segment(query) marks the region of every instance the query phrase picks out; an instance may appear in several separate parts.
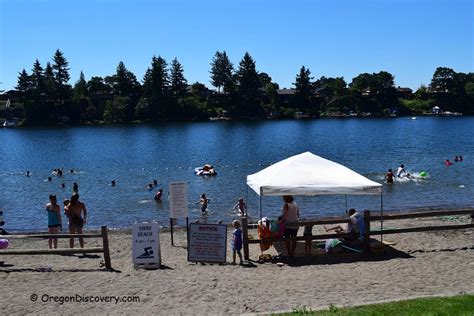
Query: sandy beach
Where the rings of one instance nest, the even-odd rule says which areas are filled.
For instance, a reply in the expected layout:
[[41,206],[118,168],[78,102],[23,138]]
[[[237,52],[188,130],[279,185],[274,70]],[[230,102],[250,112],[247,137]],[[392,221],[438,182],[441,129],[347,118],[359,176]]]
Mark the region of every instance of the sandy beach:
[[[0,302],[3,314],[100,314],[120,313],[127,314],[238,314],[292,310],[304,306],[315,309],[327,308],[331,304],[339,306],[347,306],[428,296],[443,296],[474,292],[474,231],[470,229],[459,230],[388,235],[383,239],[393,243],[382,255],[365,257],[349,254],[336,255],[320,254],[309,257],[299,256],[292,259],[278,259],[271,262],[257,263],[260,252],[258,245],[250,245],[250,261],[243,266],[234,265],[198,264],[187,262],[186,235],[184,230],[175,231],[175,247],[171,246],[169,230],[160,233],[161,244],[162,266],[159,270],[134,270],[131,255],[131,230],[113,231],[109,234],[113,272],[104,271],[100,266],[101,256],[89,255],[61,256],[57,255],[15,256],[0,256],[0,261],[5,261],[5,266],[0,267]],[[467,215],[447,219],[422,219],[406,221],[386,222],[387,227],[421,226],[430,224],[441,225],[450,221],[454,224],[471,222]],[[28,248],[47,248],[47,241],[11,239],[11,249]],[[135,302],[112,301],[84,302],[85,298],[102,299],[109,296],[116,296],[126,300],[140,300]],[[100,246],[102,241],[89,238],[87,246]],[[63,239],[59,242],[60,247],[67,247],[67,240]],[[273,246],[266,254],[278,255]],[[67,302],[65,297],[75,297],[76,302]],[[297,253],[303,252],[303,243],[299,243]],[[229,248],[226,260],[230,263],[232,256]],[[256,229],[249,232],[256,237]],[[313,232],[322,229],[315,226]]]

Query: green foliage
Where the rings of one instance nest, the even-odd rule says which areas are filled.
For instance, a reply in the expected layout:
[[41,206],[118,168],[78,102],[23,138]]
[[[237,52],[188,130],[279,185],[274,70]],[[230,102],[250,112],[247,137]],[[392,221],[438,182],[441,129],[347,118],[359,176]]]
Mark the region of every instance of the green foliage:
[[18,75],[17,89],[20,96],[12,101],[20,105],[21,111],[14,112],[24,116],[25,124],[44,124],[92,122],[105,120],[111,122],[128,122],[136,120],[206,119],[210,116],[223,115],[234,117],[260,117],[273,116],[292,117],[298,111],[317,116],[336,115],[355,113],[361,114],[369,112],[375,115],[387,116],[395,112],[401,115],[427,113],[437,104],[445,111],[460,112],[474,115],[474,73],[458,73],[447,67],[437,68],[428,87],[422,85],[413,95],[407,95],[405,91],[396,89],[394,76],[386,71],[358,74],[348,85],[343,77],[321,77],[313,83],[310,70],[302,66],[294,81],[295,89],[282,91],[267,73],[257,71],[255,61],[247,51],[243,57],[236,72],[225,51],[217,51],[211,62],[210,79],[218,91],[209,90],[204,84],[196,82],[189,88],[182,66],[175,57],[169,66],[164,58],[154,56],[141,84],[133,73],[127,69],[123,62],[119,63],[114,74],[103,77],[94,76],[87,82],[82,71],[73,88],[69,84],[69,64],[61,50],[55,50],[52,63],[48,62],[44,68],[38,59],[33,64],[30,75],[24,68]]
[[238,91],[240,102],[239,106],[236,110],[237,115],[246,117],[259,115],[261,112],[258,99],[258,93],[260,86],[260,82],[255,61],[247,51],[239,64],[239,68],[237,74]]
[[184,96],[186,92],[187,85],[187,81],[184,76],[184,71],[182,65],[178,62],[177,58],[176,58],[172,60],[171,67],[170,82],[171,80],[171,88],[170,86],[171,93],[175,98],[179,98]]
[[314,311],[312,309],[305,307],[307,306],[301,306],[303,307],[295,308],[293,310],[293,314],[296,315],[302,315],[313,314]]
[[433,99],[424,100],[420,99],[415,99],[411,100],[401,100],[401,104],[411,112],[411,113],[416,114],[429,113],[434,105],[435,104]]
[[302,111],[306,112],[310,112],[313,103],[314,89],[314,84],[310,81],[314,78],[310,76],[311,74],[310,70],[302,66],[299,73],[296,77],[295,86],[296,107]]
[[395,316],[402,315],[411,315],[415,316],[422,315],[444,315],[469,316],[474,314],[474,295],[459,295],[461,296],[432,298],[424,298],[400,301],[380,304],[376,304],[344,308],[338,308],[331,303],[326,310],[317,311],[309,309],[305,307],[293,309],[293,313],[283,313],[280,315],[296,315],[309,314],[317,316],[328,316],[332,315],[349,316],[366,316],[391,315]]
[[233,79],[234,81],[233,74],[233,65],[230,61],[225,51],[222,52],[216,51],[211,63],[211,68],[210,72],[211,76],[211,84],[218,89],[219,93],[222,86],[225,92],[230,92],[234,86]]

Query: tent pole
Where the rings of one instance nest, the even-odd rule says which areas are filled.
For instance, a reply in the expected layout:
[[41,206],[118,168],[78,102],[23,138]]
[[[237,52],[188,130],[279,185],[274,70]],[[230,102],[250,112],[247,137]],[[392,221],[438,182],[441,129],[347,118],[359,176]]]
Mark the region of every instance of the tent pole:
[[382,190],[381,197],[381,208],[380,206],[381,210],[381,241],[383,244],[383,192]]
[[262,218],[262,188],[260,187],[259,203],[259,207],[260,219]]

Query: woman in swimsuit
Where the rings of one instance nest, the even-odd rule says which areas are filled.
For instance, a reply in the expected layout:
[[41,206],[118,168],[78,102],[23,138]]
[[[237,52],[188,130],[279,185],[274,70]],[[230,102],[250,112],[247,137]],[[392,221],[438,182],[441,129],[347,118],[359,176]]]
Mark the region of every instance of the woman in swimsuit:
[[[61,219],[60,208],[58,204],[57,205],[57,200],[56,195],[49,195],[50,202],[46,204],[46,209],[48,216],[48,232],[51,234],[58,234],[60,227],[62,230],[62,223]],[[55,249],[57,248],[58,238],[49,238],[48,241],[50,250],[54,244]]]

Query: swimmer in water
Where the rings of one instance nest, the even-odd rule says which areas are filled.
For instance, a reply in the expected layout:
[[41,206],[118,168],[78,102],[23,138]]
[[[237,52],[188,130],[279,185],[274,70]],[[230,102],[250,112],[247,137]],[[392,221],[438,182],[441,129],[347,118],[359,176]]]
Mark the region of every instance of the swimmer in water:
[[147,189],[150,190],[154,189],[153,188],[153,184],[151,183],[150,183],[147,185]]
[[445,166],[447,166],[447,167],[452,165],[453,163],[448,159],[446,159],[445,162]]
[[393,183],[394,181],[395,176],[392,171],[392,169],[388,169],[388,171],[386,175],[385,174],[385,179],[387,183]]
[[30,173],[29,169],[26,173],[26,176],[29,177],[30,177]]
[[116,181],[114,180],[111,181],[111,186],[114,187],[116,186]]
[[160,188],[156,193],[154,197],[154,200],[158,202],[159,202],[163,201],[161,200],[163,193],[163,189]]

